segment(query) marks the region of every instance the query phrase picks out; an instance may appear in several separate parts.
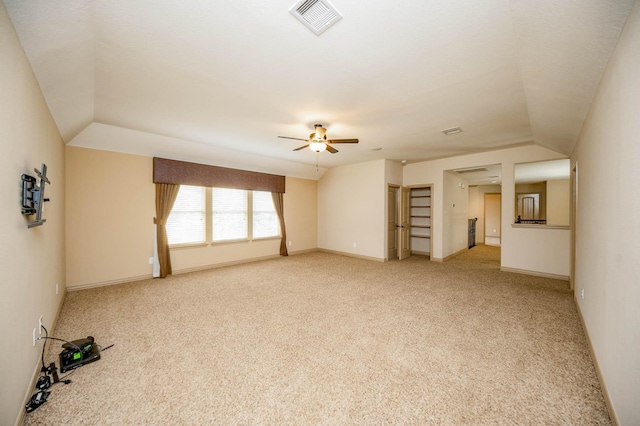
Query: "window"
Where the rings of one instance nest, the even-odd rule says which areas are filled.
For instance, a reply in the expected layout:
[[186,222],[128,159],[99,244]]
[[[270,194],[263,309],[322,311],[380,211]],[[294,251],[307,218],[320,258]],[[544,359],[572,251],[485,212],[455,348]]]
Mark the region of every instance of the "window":
[[270,192],[231,189],[223,188],[209,188],[186,186],[181,186],[178,196],[167,223],[167,232],[170,245],[210,242],[221,242],[280,237],[279,221]]
[[205,242],[205,190],[201,187],[181,185],[175,202],[167,221],[166,227],[169,245],[182,244],[201,243]]
[[272,196],[270,192],[258,191],[253,191],[253,238],[280,237],[279,221],[275,209]]
[[216,188],[212,188],[212,241],[216,242],[232,240],[246,239],[248,234],[247,223],[247,191],[243,190]]

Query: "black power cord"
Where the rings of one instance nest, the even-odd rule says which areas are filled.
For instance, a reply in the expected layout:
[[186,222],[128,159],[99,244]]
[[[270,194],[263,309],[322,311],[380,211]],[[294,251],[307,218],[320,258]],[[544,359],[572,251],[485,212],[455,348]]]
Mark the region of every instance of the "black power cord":
[[[72,375],[78,368],[74,368],[70,373],[60,378],[58,378],[57,369],[53,361],[49,367],[45,366],[44,358],[47,340],[54,340],[63,342],[80,353],[80,361],[84,359],[84,355],[82,349],[76,344],[67,340],[54,337],[49,337],[48,331],[44,325],[40,325],[45,332],[45,336],[37,338],[36,340],[44,340],[41,356],[41,361],[42,365],[41,370],[42,376],[38,378],[36,385],[37,391],[30,399],[25,407],[27,414],[33,411],[41,405],[45,403],[51,392],[44,390],[58,383],[68,384],[72,382],[68,377]],[[104,348],[97,344],[100,353],[114,346],[114,343]],[[54,379],[51,383],[50,373]]]
[[[30,399],[25,408],[26,412],[29,413],[33,411],[46,402],[51,392],[44,390],[58,383],[68,384],[72,382],[67,377],[75,372],[75,370],[65,376],[61,379],[58,378],[57,369],[54,362],[48,367],[46,367],[44,359],[47,340],[55,340],[65,342],[79,351],[82,358],[82,350],[75,344],[65,340],[52,337],[49,337],[47,328],[43,325],[40,326],[45,332],[45,336],[37,338],[36,340],[44,340],[41,356],[41,371],[42,375],[38,379],[36,383],[36,387],[38,390]],[[51,380],[50,373],[53,377],[53,383]]]

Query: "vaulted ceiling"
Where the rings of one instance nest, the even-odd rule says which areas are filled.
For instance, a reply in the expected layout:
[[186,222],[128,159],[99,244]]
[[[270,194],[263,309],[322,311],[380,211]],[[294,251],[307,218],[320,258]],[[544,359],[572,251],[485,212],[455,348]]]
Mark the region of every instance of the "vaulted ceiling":
[[[288,12],[295,0],[250,1],[152,0],[3,0],[63,138],[70,145],[181,159],[304,177],[317,177],[316,164],[323,168],[377,159],[417,161],[535,142],[569,156],[575,144],[601,78],[634,0],[431,0],[379,1],[330,0],[344,17],[318,37]],[[325,124],[329,138],[360,138],[358,145],[337,145],[338,154],[293,151],[302,142],[276,138],[280,135],[307,138],[315,123]],[[447,137],[441,130],[458,126],[464,131]]]

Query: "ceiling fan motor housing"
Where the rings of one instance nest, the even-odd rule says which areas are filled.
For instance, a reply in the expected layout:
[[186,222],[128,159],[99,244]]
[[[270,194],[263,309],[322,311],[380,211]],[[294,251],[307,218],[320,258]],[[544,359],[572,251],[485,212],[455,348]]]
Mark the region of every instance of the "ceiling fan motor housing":
[[325,141],[326,139],[326,128],[323,128],[321,124],[315,124],[315,132],[310,135],[310,139],[320,141]]

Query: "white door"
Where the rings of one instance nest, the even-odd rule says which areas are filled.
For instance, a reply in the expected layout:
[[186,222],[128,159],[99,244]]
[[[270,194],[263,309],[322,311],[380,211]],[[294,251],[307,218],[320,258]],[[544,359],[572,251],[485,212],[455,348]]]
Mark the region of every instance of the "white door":
[[398,259],[398,234],[399,226],[398,201],[399,188],[390,186],[388,188],[388,226],[387,231],[388,235],[387,237],[388,247],[387,260]]
[[400,232],[399,255],[400,261],[411,256],[411,240],[410,233],[411,229],[410,216],[410,189],[405,187],[401,187],[400,212]]

